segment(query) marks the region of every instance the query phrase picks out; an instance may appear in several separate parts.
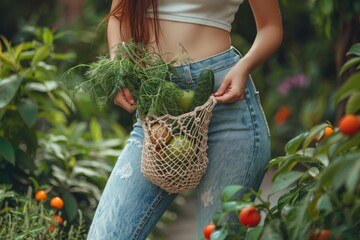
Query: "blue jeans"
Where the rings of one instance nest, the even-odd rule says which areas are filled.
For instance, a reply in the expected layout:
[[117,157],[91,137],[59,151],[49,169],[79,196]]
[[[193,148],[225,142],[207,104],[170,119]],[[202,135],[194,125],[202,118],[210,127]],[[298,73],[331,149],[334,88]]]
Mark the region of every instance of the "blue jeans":
[[[225,187],[231,184],[238,184],[258,190],[263,178],[266,166],[270,158],[270,133],[257,91],[249,75],[245,91],[245,99],[229,104],[216,103],[209,127],[208,140],[208,154],[209,162],[207,171],[200,183],[195,189],[196,197],[197,234],[199,240],[203,235],[203,228],[212,221],[213,214],[221,208],[220,193]],[[116,163],[104,190],[90,228],[88,239],[95,240],[144,240],[176,196],[167,192],[156,186],[143,177],[140,169],[142,144],[144,135],[139,119],[135,124],[126,145]],[[174,81],[181,87],[189,85],[195,87],[200,71],[204,68],[210,67],[215,73],[215,83],[214,92],[218,89],[226,74],[239,60],[241,56],[233,47],[228,50],[208,58],[190,64],[177,67],[178,71],[186,77],[180,82],[174,76]],[[236,216],[229,216],[234,221],[238,221]]]

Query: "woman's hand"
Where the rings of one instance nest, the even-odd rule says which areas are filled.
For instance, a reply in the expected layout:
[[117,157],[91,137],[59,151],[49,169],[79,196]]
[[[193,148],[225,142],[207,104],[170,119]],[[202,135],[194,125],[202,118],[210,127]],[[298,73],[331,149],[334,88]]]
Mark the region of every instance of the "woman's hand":
[[249,3],[255,18],[257,33],[254,41],[250,49],[232,69],[228,72],[218,90],[214,95],[217,101],[223,103],[228,103],[240,100],[244,98],[244,93],[246,82],[250,73],[263,62],[268,59],[271,55],[279,46],[283,37],[283,31],[278,0],[269,0],[265,1],[261,0],[249,0]]
[[245,92],[244,94],[247,78],[248,80],[248,74],[244,73],[242,73],[240,68],[239,68],[237,63],[227,74],[224,79],[222,83],[214,94],[216,100],[221,103],[230,103],[241,100],[245,98]]
[[126,89],[119,90],[115,98],[114,99],[114,103],[129,112],[133,112],[136,108],[135,102],[131,93],[129,89],[128,88],[124,88]]

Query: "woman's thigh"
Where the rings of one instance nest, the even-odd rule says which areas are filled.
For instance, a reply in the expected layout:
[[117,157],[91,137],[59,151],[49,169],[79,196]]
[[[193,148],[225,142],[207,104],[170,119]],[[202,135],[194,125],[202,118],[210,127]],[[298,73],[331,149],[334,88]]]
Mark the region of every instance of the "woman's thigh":
[[[242,193],[246,193],[246,188],[258,189],[264,176],[266,166],[270,158],[270,146],[269,133],[266,120],[261,107],[257,92],[250,77],[249,76],[245,92],[246,97],[242,100],[234,103],[226,104],[217,103],[213,111],[213,115],[209,127],[208,152],[209,164],[205,175],[196,189],[197,217],[198,237],[201,236],[204,226],[211,222],[215,212],[221,209],[220,193],[227,185],[238,184],[246,187]],[[228,70],[224,70],[214,74],[216,81],[215,90],[221,82]],[[232,220],[237,221],[236,216],[230,216]]]
[[151,230],[155,225],[176,195],[167,193],[144,178],[141,172],[141,154],[143,134],[140,124],[136,123],[134,128],[121,154],[116,163],[103,192],[90,228],[88,239],[94,240],[105,239],[103,240],[115,239],[119,240],[146,239]]

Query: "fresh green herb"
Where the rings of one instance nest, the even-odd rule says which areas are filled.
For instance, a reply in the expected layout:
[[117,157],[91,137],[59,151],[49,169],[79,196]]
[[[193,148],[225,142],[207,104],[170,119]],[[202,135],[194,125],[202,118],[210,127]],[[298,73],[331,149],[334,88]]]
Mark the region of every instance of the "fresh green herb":
[[[138,112],[141,119],[144,119],[148,114],[154,116],[161,116],[165,114],[169,114],[175,116],[184,113],[183,101],[184,91],[175,84],[169,81],[168,76],[173,75],[181,79],[175,69],[174,65],[178,58],[174,56],[172,61],[166,62],[163,60],[164,54],[160,54],[153,51],[149,51],[144,45],[131,42],[127,43],[122,43],[116,46],[116,53],[115,57],[112,61],[108,55],[100,56],[97,61],[89,64],[80,64],[68,70],[64,75],[60,82],[60,86],[64,88],[70,95],[72,99],[75,99],[77,93],[84,93],[101,109],[112,103],[115,96],[120,89],[128,88],[131,92],[136,102]],[[79,79],[75,77],[78,72],[83,70],[84,78]]]

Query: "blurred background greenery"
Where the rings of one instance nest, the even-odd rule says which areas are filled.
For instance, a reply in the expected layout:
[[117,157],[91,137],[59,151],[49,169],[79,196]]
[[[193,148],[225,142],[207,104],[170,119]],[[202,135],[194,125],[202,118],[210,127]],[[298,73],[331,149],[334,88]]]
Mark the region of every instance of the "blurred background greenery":
[[[107,48],[105,35],[106,23],[102,22],[108,11],[112,1],[80,0],[45,0],[19,1],[1,0],[0,5],[0,35],[2,35],[0,57],[0,83],[6,91],[6,97],[0,101],[0,184],[11,185],[14,191],[25,194],[30,186],[35,191],[41,189],[51,190],[51,194],[62,196],[65,202],[64,216],[70,224],[78,221],[78,209],[82,210],[85,224],[84,237],[107,178],[123,146],[132,127],[134,116],[115,106],[101,111],[81,98],[78,102],[71,104],[67,95],[56,87],[57,81],[67,69],[80,63],[89,63],[95,61],[98,56],[106,53]],[[333,96],[337,87],[341,85],[346,76],[338,77],[338,71],[347,58],[346,52],[352,44],[359,42],[360,36],[359,21],[360,1],[324,0],[290,1],[284,0],[280,2],[284,28],[284,40],[279,50],[267,61],[253,72],[253,77],[260,94],[272,135],[272,157],[282,154],[285,143],[295,135],[321,122],[328,121],[335,124],[344,111],[341,107],[335,107],[332,103]],[[233,25],[232,43],[245,54],[256,34],[254,20],[247,1],[241,6]],[[177,200],[165,215],[154,233],[161,240],[161,226],[171,222],[176,218],[177,206],[188,196],[184,195]],[[6,197],[0,203],[0,210],[4,207]]]

